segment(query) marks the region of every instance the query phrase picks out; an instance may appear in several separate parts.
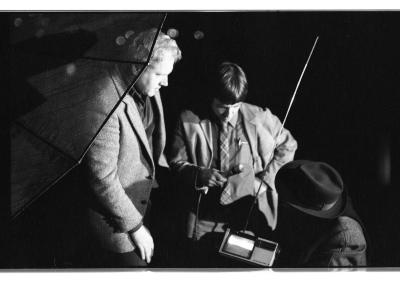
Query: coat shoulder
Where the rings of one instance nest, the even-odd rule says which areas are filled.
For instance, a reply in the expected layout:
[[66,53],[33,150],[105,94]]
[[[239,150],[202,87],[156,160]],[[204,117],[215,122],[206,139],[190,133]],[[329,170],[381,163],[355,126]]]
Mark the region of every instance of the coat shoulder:
[[340,248],[343,250],[354,250],[366,247],[366,242],[362,227],[360,225],[357,221],[349,217],[345,216],[339,216],[335,221],[335,223],[328,235],[329,237],[324,245],[330,248]]
[[191,110],[183,110],[180,115],[180,119],[182,123],[199,123],[200,121],[200,119],[198,115]]
[[242,105],[242,109],[245,114],[249,117],[252,117],[257,120],[265,121],[267,119],[265,118],[271,117],[272,114],[270,110],[266,107],[262,107],[247,103],[243,103]]
[[254,113],[255,114],[264,112],[266,108],[263,108],[259,106],[248,103],[242,103],[244,109],[248,110],[249,111]]

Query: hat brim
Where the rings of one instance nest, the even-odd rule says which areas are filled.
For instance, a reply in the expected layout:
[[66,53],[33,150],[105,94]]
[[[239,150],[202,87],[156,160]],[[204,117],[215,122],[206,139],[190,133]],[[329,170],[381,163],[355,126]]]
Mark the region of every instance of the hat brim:
[[287,203],[291,206],[304,213],[320,218],[328,219],[332,219],[336,218],[341,215],[345,209],[347,201],[346,194],[344,190],[342,194],[333,207],[327,210],[316,210],[308,208],[303,207],[299,205],[289,202]]

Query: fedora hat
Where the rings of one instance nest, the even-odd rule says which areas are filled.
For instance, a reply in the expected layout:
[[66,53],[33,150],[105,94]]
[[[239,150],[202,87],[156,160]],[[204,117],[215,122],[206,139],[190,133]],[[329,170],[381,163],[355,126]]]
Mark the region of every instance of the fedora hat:
[[280,200],[305,213],[317,217],[330,219],[338,217],[344,211],[346,203],[346,196],[342,179],[338,172],[332,167],[326,163],[304,160],[297,160],[284,165],[278,172],[275,179],[275,185],[279,195]]

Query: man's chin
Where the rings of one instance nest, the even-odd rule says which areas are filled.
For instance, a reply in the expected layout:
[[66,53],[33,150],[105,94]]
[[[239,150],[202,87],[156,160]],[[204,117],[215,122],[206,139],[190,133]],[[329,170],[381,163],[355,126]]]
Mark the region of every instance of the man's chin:
[[147,95],[150,97],[152,97],[160,94],[160,91],[158,90],[154,90],[156,91],[149,92]]

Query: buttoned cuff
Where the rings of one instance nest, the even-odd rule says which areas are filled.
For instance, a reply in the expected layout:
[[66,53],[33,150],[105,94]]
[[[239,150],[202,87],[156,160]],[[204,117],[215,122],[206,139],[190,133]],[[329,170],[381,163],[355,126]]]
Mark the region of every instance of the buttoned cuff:
[[139,224],[127,232],[130,234],[134,233],[138,230],[139,230],[142,225],[143,225],[143,221],[142,220]]

